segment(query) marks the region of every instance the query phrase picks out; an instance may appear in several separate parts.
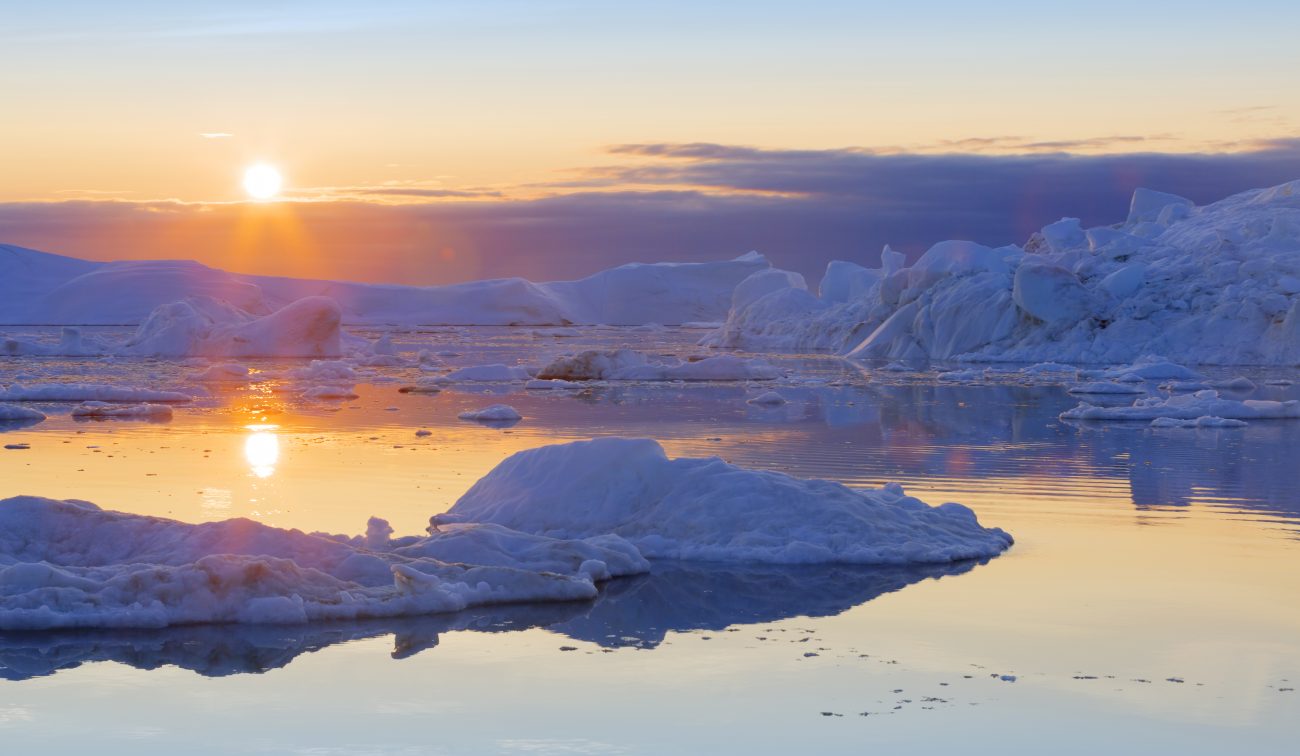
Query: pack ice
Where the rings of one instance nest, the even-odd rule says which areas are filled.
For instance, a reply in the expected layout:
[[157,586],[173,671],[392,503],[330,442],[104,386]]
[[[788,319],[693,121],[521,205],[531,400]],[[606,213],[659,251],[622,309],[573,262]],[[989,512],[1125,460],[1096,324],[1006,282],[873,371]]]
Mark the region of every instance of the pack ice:
[[773,269],[761,271],[737,285],[726,323],[704,343],[752,348],[825,349],[856,357],[898,359],[950,359],[993,362],[1125,363],[1154,352],[1187,364],[1300,364],[1300,180],[1275,187],[1244,192],[1203,207],[1175,195],[1140,189],[1133,194],[1128,217],[1117,225],[1084,229],[1077,219],[1065,218],[1042,229],[1021,246],[989,247],[969,241],[940,241],[907,268],[902,254],[885,247],[879,269],[839,261],[829,264],[818,295],[810,293],[801,275]]
[[855,491],[835,483],[743,469],[716,459],[670,459],[654,440],[608,438],[546,447],[514,454],[481,480],[447,513],[432,516],[427,536],[394,538],[388,522],[372,517],[364,535],[349,537],[282,529],[243,519],[196,524],[103,510],[89,502],[21,496],[0,501],[0,630],[88,627],[152,627],[209,622],[288,623],[451,612],[481,604],[593,599],[598,581],[650,570],[649,557],[773,563],[938,564],[996,556],[1013,542],[1003,530],[981,527],[972,511],[956,503],[930,507],[892,484],[875,491]]

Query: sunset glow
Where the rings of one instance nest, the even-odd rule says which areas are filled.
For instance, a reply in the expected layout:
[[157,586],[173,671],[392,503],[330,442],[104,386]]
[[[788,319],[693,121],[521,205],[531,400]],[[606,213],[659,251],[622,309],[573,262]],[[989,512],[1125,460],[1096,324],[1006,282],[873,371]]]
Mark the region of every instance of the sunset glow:
[[273,166],[266,164],[256,164],[248,168],[245,172],[243,180],[243,187],[250,197],[257,200],[269,200],[274,198],[280,193],[283,181],[280,172]]

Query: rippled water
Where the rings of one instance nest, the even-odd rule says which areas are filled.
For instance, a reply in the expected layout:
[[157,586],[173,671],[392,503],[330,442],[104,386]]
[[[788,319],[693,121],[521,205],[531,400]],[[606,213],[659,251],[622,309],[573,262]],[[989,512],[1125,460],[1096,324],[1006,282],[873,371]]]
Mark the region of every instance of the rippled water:
[[[90,499],[105,507],[194,521],[246,516],[282,526],[356,534],[370,515],[384,516],[401,533],[414,533],[508,453],[556,441],[615,434],[660,438],[672,455],[718,455],[743,465],[867,486],[895,480],[927,502],[961,501],[1018,538],[1012,550],[991,562],[921,570],[825,568],[786,569],[664,563],[651,576],[612,582],[595,603],[504,608],[424,619],[293,628],[201,627],[146,633],[0,635],[0,740],[9,752],[489,753],[646,753],[1053,752],[1291,753],[1300,735],[1300,569],[1300,421],[1255,422],[1245,429],[1153,430],[1141,424],[1065,424],[1055,416],[1076,403],[1059,385],[943,385],[929,372],[893,374],[815,354],[772,357],[791,376],[776,385],[789,404],[765,409],[744,403],[759,387],[740,384],[609,385],[582,392],[524,392],[517,387],[457,386],[436,395],[398,393],[419,371],[381,367],[353,402],[307,403],[271,384],[222,388],[166,424],[74,421],[65,414],[0,436],[31,449],[0,452],[0,492]],[[556,339],[522,328],[397,335],[398,348],[460,351],[448,364],[515,363],[594,345],[632,344],[656,353],[692,354],[698,332],[585,331],[581,339]],[[193,369],[169,363],[0,360],[0,382],[58,376],[160,386],[185,382]],[[459,421],[456,413],[500,400],[519,408],[525,421],[503,430]],[[1300,387],[1260,386],[1258,397],[1300,398]]]

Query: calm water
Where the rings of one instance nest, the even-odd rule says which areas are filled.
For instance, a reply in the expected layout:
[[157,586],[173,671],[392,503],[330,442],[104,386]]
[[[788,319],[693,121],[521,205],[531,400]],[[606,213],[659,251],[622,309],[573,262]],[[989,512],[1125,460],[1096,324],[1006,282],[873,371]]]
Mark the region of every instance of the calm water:
[[[718,455],[740,464],[871,487],[894,479],[927,502],[961,501],[1018,538],[1010,552],[987,563],[923,569],[779,568],[661,563],[650,576],[612,582],[595,603],[508,607],[424,619],[301,627],[196,627],[144,633],[0,635],[0,740],[7,753],[624,753],[1093,752],[1293,753],[1300,732],[1300,501],[1300,422],[1256,422],[1246,429],[1153,431],[1138,424],[1066,425],[1055,416],[1076,402],[1055,385],[941,385],[929,374],[890,374],[816,355],[773,357],[791,376],[775,386],[791,402],[775,409],[745,404],[756,385],[608,385],[584,392],[529,392],[503,387],[455,387],[436,395],[398,393],[419,370],[378,367],[356,401],[303,403],[275,382],[220,388],[167,423],[75,422],[65,414],[0,436],[31,449],[0,452],[0,497],[21,493],[92,500],[104,507],[196,521],[244,516],[287,527],[357,534],[373,514],[412,534],[509,453],[552,442],[612,434],[657,437],[674,456]],[[537,336],[528,328],[398,335],[399,349],[457,350],[449,366],[535,360],[584,347],[630,343],[652,352],[692,355],[698,332],[586,331],[578,340]],[[0,361],[0,382],[58,377],[162,386],[185,383],[194,369],[171,364],[24,359]],[[456,413],[500,400],[519,408],[525,421],[504,430],[458,421]],[[1300,387],[1260,387],[1258,397],[1300,398]]]

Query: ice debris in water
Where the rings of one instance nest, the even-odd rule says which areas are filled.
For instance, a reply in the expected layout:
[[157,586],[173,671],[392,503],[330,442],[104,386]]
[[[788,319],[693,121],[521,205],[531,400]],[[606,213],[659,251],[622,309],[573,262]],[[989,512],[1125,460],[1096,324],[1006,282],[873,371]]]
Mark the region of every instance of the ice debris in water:
[[522,416],[515,408],[504,404],[497,404],[475,410],[469,410],[459,413],[458,418],[464,420],[469,420],[483,422],[508,422],[521,420]]
[[1139,398],[1132,406],[1110,407],[1095,406],[1085,402],[1060,414],[1062,420],[1087,420],[1148,421],[1160,418],[1195,420],[1204,416],[1238,420],[1300,418],[1300,400],[1279,401],[1267,400],[1236,400],[1222,398],[1216,390],[1208,389],[1189,394],[1176,395],[1167,398],[1155,397]]

